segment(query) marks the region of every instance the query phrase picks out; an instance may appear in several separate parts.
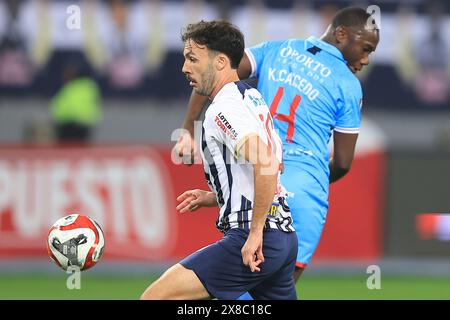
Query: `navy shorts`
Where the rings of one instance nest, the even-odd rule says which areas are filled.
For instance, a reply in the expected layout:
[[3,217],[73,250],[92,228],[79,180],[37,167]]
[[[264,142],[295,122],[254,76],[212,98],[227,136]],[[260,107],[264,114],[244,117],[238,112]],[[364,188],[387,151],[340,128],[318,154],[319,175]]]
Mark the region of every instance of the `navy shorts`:
[[181,261],[180,264],[186,268],[194,271],[210,295],[222,300],[234,300],[246,292],[250,293],[255,300],[293,300],[297,299],[293,275],[294,271],[298,245],[296,232],[287,233],[276,229],[264,229],[263,242],[263,253],[265,260],[260,266],[261,271],[252,273],[249,267],[243,264],[241,250],[246,241],[249,230],[234,228],[228,231],[221,240],[197,251]]

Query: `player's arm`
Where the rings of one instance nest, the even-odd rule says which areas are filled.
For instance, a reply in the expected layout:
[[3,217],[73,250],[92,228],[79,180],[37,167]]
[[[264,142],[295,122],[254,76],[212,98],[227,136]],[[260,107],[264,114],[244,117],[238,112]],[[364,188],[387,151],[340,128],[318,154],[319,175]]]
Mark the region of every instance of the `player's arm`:
[[[174,153],[180,157],[184,157],[190,154],[193,158],[194,152],[194,148],[195,144],[193,143],[194,131],[194,122],[198,120],[208,99],[206,96],[202,96],[198,94],[193,90],[190,97],[188,104],[188,109],[185,116],[183,123],[183,129],[186,129],[190,134],[185,134],[180,137],[174,148]],[[238,74],[241,79],[245,79],[249,77],[251,73],[251,64],[249,59],[245,53],[244,54],[238,68]]]
[[252,219],[251,226],[248,238],[241,251],[244,264],[250,267],[251,271],[260,271],[259,264],[264,261],[262,249],[263,230],[268,212],[276,192],[279,164],[274,153],[270,152],[268,148],[256,134],[248,137],[242,146],[239,152],[246,160],[253,164],[254,178],[254,198]]
[[330,184],[340,179],[348,173],[350,169],[354,156],[355,147],[357,142],[358,134],[350,134],[334,131],[333,137],[334,143],[334,152],[333,156],[330,160],[329,164],[330,172],[330,178],[329,176]]
[[189,131],[191,137],[194,137],[194,122],[199,119],[203,109],[206,104],[208,97],[197,94],[193,89],[188,104],[188,109],[185,116],[183,123],[183,128]]

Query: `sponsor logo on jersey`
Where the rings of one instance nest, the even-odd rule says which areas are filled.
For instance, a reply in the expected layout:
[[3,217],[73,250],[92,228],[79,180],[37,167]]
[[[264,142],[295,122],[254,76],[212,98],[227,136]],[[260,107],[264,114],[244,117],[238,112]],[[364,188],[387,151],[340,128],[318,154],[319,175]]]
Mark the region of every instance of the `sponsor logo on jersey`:
[[233,140],[236,140],[238,135],[231,125],[225,117],[220,111],[218,115],[216,115],[215,121],[219,128]]
[[291,47],[288,46],[281,49],[280,54],[281,58],[289,58],[309,69],[314,72],[319,72],[320,75],[325,78],[331,75],[332,71],[328,67],[308,56],[299,52]]

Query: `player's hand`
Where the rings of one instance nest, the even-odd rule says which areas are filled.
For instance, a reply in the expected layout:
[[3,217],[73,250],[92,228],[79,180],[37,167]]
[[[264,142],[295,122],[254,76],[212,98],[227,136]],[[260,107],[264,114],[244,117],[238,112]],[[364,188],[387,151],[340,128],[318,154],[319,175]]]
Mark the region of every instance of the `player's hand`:
[[182,163],[189,166],[193,164],[195,160],[195,158],[197,154],[197,150],[195,142],[190,133],[187,132],[182,134],[175,145],[173,149],[173,153],[182,160]]
[[217,206],[217,201],[214,193],[198,189],[193,189],[195,190],[190,190],[186,191],[177,197],[177,201],[181,202],[176,208],[180,213],[191,212],[195,211],[202,207],[213,207]]
[[260,272],[260,264],[265,261],[262,250],[262,246],[263,242],[262,233],[256,234],[250,233],[244,245],[241,250],[242,257],[244,265],[249,266],[252,272]]

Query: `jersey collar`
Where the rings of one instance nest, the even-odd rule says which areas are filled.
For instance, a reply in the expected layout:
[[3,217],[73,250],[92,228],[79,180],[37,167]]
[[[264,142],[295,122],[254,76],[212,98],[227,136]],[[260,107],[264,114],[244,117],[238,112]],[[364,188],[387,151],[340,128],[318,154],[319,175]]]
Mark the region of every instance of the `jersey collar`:
[[308,47],[308,43],[312,44],[331,54],[341,60],[347,63],[342,54],[336,47],[328,43],[313,36],[310,36],[305,43]]

